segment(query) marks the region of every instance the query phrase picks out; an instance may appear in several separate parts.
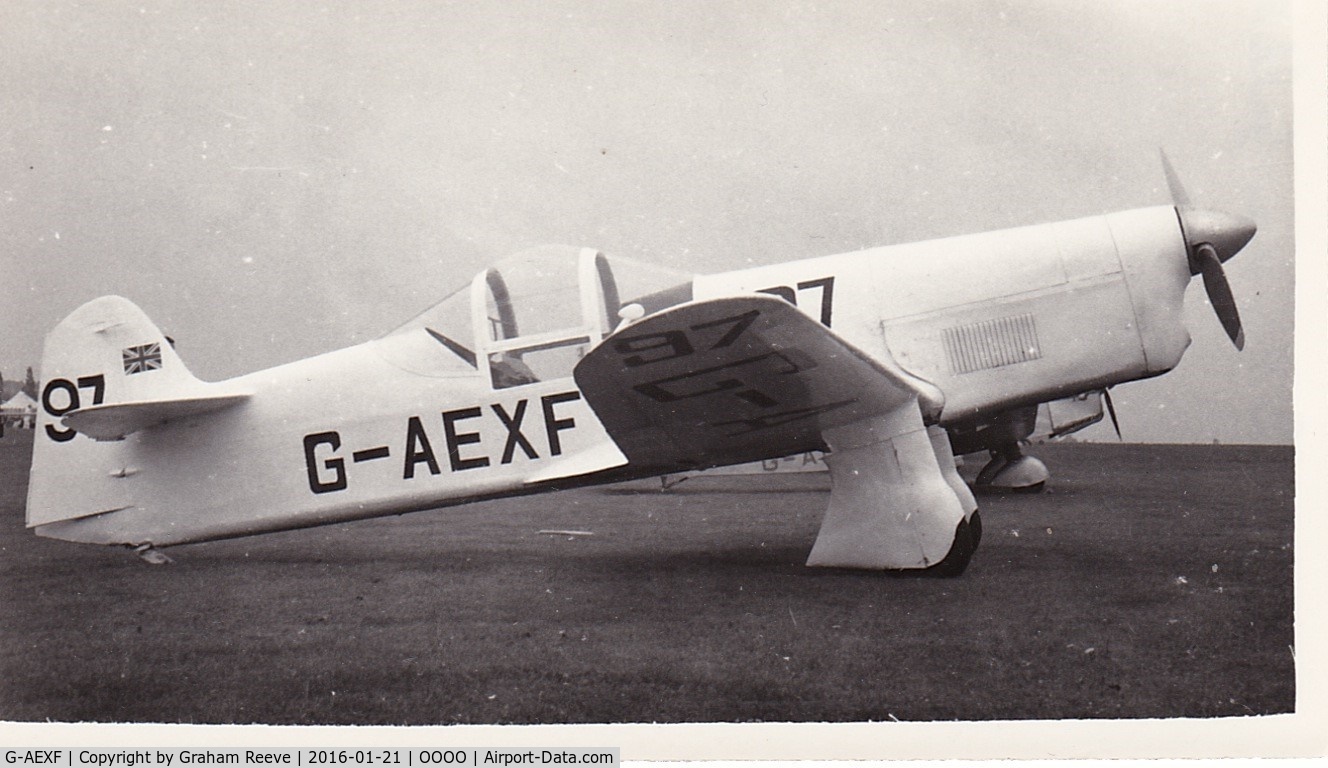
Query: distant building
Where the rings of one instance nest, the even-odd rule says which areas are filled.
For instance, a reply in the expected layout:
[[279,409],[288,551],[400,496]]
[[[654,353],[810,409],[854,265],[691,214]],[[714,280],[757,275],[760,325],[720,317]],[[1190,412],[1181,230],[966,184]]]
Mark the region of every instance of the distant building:
[[0,422],[22,428],[30,429],[34,427],[37,408],[37,402],[25,392],[21,391],[7,401],[0,405]]

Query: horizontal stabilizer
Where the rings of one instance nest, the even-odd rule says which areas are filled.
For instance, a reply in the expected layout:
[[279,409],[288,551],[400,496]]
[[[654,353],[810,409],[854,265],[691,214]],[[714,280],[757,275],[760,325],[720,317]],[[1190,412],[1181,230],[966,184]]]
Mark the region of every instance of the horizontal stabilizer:
[[241,393],[185,397],[174,399],[116,403],[82,408],[66,414],[62,420],[62,424],[97,440],[117,440],[142,429],[176,419],[205,414],[234,406],[248,399],[249,395]]

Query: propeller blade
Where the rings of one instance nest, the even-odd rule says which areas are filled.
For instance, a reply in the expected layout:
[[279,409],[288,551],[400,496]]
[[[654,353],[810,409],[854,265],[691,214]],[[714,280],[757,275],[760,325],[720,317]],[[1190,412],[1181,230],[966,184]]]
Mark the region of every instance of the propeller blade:
[[1110,394],[1109,389],[1103,389],[1102,392],[1109,416],[1119,441],[1123,440],[1115,408]]
[[1244,342],[1243,330],[1236,303],[1217,252],[1211,244],[1201,243],[1194,251],[1194,257],[1199,271],[1202,275],[1205,288],[1210,302],[1224,329],[1238,350],[1243,350]]
[[1173,205],[1177,207],[1189,207],[1191,204],[1188,196],[1176,173],[1170,163],[1165,151],[1159,149],[1161,160]]

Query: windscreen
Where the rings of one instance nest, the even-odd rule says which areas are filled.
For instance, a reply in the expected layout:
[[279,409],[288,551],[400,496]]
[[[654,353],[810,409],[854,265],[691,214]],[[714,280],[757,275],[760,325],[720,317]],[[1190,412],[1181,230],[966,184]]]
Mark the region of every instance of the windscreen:
[[[473,280],[449,294],[446,298],[388,334],[385,339],[409,334],[419,340],[409,346],[417,354],[434,354],[441,359],[432,362],[450,368],[463,366],[473,371],[477,366],[477,350],[519,339],[531,339],[534,344],[529,350],[510,349],[533,367],[548,368],[538,376],[570,375],[570,369],[590,345],[588,318],[593,318],[597,335],[606,335],[620,324],[619,310],[626,305],[639,303],[646,314],[691,299],[691,274],[568,246],[553,245],[534,248],[501,259],[482,274],[484,308],[481,316],[473,312]],[[543,339],[582,337],[586,341],[574,345],[539,342]],[[593,308],[582,307],[587,300],[595,303]]]

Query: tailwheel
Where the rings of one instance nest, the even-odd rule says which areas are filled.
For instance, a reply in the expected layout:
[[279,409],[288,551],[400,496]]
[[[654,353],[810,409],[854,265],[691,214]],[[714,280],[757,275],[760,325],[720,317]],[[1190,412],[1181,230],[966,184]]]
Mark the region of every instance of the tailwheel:
[[144,543],[134,548],[135,553],[146,563],[157,566],[174,564],[174,560],[165,554],[154,548],[151,543]]

